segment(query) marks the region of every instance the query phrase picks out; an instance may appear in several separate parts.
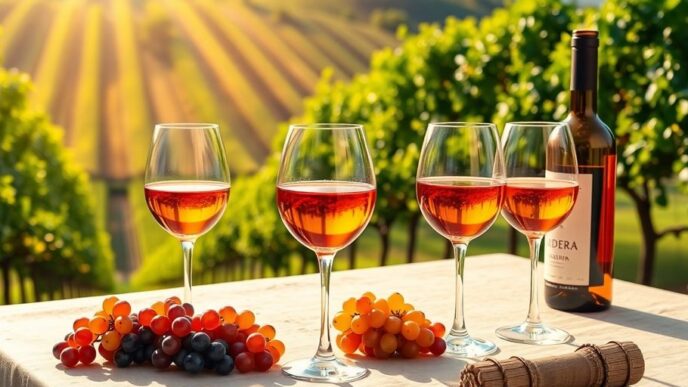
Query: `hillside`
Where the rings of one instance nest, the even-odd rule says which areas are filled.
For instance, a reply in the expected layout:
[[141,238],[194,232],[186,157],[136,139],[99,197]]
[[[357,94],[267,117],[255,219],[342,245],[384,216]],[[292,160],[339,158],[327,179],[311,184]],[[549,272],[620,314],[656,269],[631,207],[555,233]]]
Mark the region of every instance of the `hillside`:
[[[50,113],[54,121],[65,129],[64,142],[97,181],[97,202],[102,203],[100,221],[107,223],[118,258],[118,268],[125,276],[138,266],[142,257],[154,252],[159,246],[153,242],[163,238],[160,230],[150,231],[151,221],[143,202],[131,198],[141,196],[142,175],[153,126],[156,122],[206,121],[220,123],[232,171],[236,173],[249,173],[263,162],[278,123],[300,112],[303,98],[312,92],[324,68],[331,67],[336,78],[345,79],[365,70],[373,50],[397,44],[394,34],[370,23],[369,16],[374,9],[401,8],[413,23],[424,20],[441,20],[443,14],[484,14],[492,7],[473,0],[432,0],[438,7],[426,7],[421,13],[415,0],[393,2],[386,0],[343,2],[339,1],[213,0],[179,1],[113,0],[0,0],[0,58],[4,67],[13,68],[29,73],[36,83],[32,101]],[[147,241],[140,240],[145,228]]]

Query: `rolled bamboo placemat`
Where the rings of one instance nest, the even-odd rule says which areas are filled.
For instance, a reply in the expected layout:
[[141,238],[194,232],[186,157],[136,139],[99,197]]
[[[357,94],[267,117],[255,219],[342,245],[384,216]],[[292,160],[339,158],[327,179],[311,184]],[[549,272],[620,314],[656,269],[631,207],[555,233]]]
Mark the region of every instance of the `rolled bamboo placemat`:
[[617,387],[635,384],[643,377],[645,367],[643,356],[639,348],[632,342],[620,342],[613,341],[600,346],[589,344],[582,345],[573,353],[530,360],[519,357],[514,357],[504,360],[487,359],[478,363],[467,365],[460,374],[460,386],[472,387],[577,387],[600,386]]

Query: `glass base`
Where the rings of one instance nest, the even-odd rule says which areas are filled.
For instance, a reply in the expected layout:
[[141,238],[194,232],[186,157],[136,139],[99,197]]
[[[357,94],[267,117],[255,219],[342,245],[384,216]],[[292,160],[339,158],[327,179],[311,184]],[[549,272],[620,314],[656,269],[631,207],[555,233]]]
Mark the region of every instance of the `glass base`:
[[283,373],[288,376],[298,380],[313,382],[346,383],[361,379],[367,376],[370,372],[368,369],[361,367],[344,363],[336,359],[332,360],[319,360],[315,358],[310,358],[292,361],[284,365],[282,368]]
[[571,337],[566,331],[546,325],[542,323],[532,323],[524,322],[515,326],[506,326],[498,328],[496,331],[497,336],[505,340],[520,343],[542,345],[561,344],[569,341]]
[[472,358],[478,358],[493,354],[498,351],[497,345],[489,341],[472,337],[466,334],[464,335],[456,335],[451,333],[446,335],[445,340],[447,344],[446,352],[454,356]]

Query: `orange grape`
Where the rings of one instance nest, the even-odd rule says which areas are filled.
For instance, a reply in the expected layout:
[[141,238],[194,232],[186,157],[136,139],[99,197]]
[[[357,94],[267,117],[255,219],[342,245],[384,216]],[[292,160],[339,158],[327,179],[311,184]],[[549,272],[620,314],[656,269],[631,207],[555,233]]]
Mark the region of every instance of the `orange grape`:
[[371,311],[372,307],[372,302],[369,298],[364,296],[364,297],[359,298],[356,302],[356,312],[362,315],[368,314]]
[[278,340],[274,339],[276,340],[270,340],[267,344],[268,347],[272,347],[276,349],[279,352],[280,356],[284,355],[285,351],[285,347],[282,341]]
[[149,327],[152,320],[157,314],[156,311],[150,308],[146,308],[142,310],[141,310],[138,315],[139,322],[142,326]]
[[215,329],[221,325],[221,318],[219,313],[213,309],[209,309],[201,315],[201,320],[203,328],[207,330],[207,331],[211,331]]
[[103,334],[107,331],[109,327],[108,320],[100,316],[99,316],[92,318],[89,323],[89,328],[94,334],[99,335]]
[[369,319],[365,316],[358,315],[353,318],[351,322],[351,330],[355,333],[360,335],[364,333],[369,327]]
[[389,333],[385,333],[379,340],[379,345],[382,350],[387,353],[393,353],[397,349],[398,343],[397,337],[394,335]]
[[339,333],[336,335],[336,339],[335,341],[337,346],[341,348],[341,341],[345,334],[346,333]]
[[271,325],[262,325],[264,326],[260,326],[257,332],[262,334],[267,340],[271,340],[275,338],[276,332],[275,328]]
[[373,308],[384,312],[386,316],[390,314],[390,308],[388,303],[386,299],[382,298],[376,300],[373,304]]
[[418,336],[416,339],[416,342],[420,347],[425,348],[430,347],[434,342],[435,338],[434,334],[430,329],[426,328],[420,328]]
[[73,322],[73,329],[75,332],[78,328],[82,327],[84,327],[88,328],[89,322],[90,320],[86,317],[82,317],[77,319]]
[[333,324],[334,328],[338,330],[343,332],[350,329],[351,325],[352,317],[350,313],[344,312],[340,312],[335,315],[333,320]]
[[419,325],[414,321],[407,321],[403,323],[401,331],[404,338],[410,341],[415,341],[418,337],[420,330]]
[[120,345],[121,338],[120,334],[116,331],[109,331],[104,334],[102,339],[101,344],[105,350],[110,351],[114,351],[118,349]]
[[115,296],[111,296],[106,298],[105,298],[102,304],[103,308],[103,312],[104,310],[108,315],[112,315],[114,305],[120,300]]
[[380,345],[374,347],[373,351],[375,358],[381,359],[385,359],[390,357],[391,356],[391,352],[386,352]]
[[402,323],[401,319],[393,315],[388,317],[384,325],[384,329],[389,333],[393,334],[397,334],[401,331]]
[[131,306],[128,301],[121,300],[123,301],[119,301],[113,306],[111,314],[112,314],[114,318],[116,318],[122,316],[129,316],[131,312]]
[[445,326],[441,323],[440,322],[436,322],[430,326],[430,328],[433,332],[435,337],[443,337],[446,331],[446,330]]
[[427,318],[422,322],[424,323],[420,324],[422,328],[430,328],[430,327],[432,324],[432,322],[428,319]]
[[172,296],[165,299],[164,303],[167,303],[180,305],[182,304],[180,298],[176,296]]
[[231,324],[234,323],[237,317],[237,313],[235,309],[231,306],[225,306],[219,310],[219,313],[222,318],[223,322],[227,324]]
[[340,348],[344,353],[349,354],[353,354],[358,348],[361,343],[361,336],[355,333],[350,333],[345,335],[342,339]]
[[357,300],[352,297],[344,301],[342,309],[345,312],[353,315],[356,311],[356,306]]
[[246,347],[250,352],[255,353],[260,353],[264,351],[266,347],[266,338],[260,333],[256,332],[249,335],[246,340]]
[[132,331],[133,325],[133,323],[131,319],[127,316],[120,316],[115,319],[114,326],[115,330],[122,335],[124,335]]
[[159,301],[157,302],[156,302],[150,307],[159,315],[166,315],[165,311],[165,307],[163,302]]
[[260,327],[259,325],[254,323],[249,327],[241,331],[243,332],[247,335],[258,332],[258,330]]
[[244,310],[238,315],[236,319],[236,323],[238,324],[240,330],[242,329],[246,329],[250,327],[254,324],[255,320],[255,316],[253,312],[249,310]]
[[390,310],[401,310],[401,307],[405,304],[403,296],[400,293],[396,292],[391,295],[387,299]]
[[406,303],[402,305],[400,309],[403,312],[409,312],[414,310],[414,306],[411,304]]
[[74,333],[70,333],[68,336],[66,341],[69,347],[74,348],[78,348],[79,346],[79,345],[75,340]]
[[368,291],[364,293],[362,297],[368,298],[371,302],[371,303],[375,301],[376,299],[375,294],[370,291]]
[[94,312],[94,317],[101,317],[107,320],[109,320],[110,317],[109,314],[102,310],[99,311],[95,313]]
[[370,313],[370,326],[374,328],[378,328],[382,327],[385,323],[387,319],[387,314],[386,314],[382,311],[378,309],[374,308]]
[[423,312],[415,310],[412,310],[404,315],[402,319],[402,321],[406,322],[407,321],[412,321],[416,322],[419,326],[423,324],[425,321],[425,316]]
[[83,327],[79,327],[75,332],[73,336],[75,342],[80,346],[85,346],[90,345],[94,338],[93,334],[89,328]]

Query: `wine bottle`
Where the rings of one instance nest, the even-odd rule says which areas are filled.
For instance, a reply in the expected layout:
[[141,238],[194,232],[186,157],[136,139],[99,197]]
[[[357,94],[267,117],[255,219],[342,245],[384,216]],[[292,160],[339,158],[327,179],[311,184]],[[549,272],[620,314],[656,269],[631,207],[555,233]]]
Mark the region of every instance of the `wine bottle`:
[[[545,242],[545,300],[550,307],[561,310],[581,312],[601,311],[610,307],[612,298],[612,272],[614,252],[614,218],[616,171],[616,145],[613,133],[597,115],[597,94],[598,32],[594,30],[575,30],[572,39],[572,59],[570,93],[570,112],[566,119],[574,138],[579,168],[579,195],[570,216],[556,229],[547,234]],[[556,173],[548,171],[546,175],[556,178]]]

